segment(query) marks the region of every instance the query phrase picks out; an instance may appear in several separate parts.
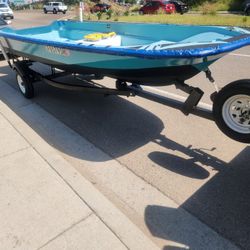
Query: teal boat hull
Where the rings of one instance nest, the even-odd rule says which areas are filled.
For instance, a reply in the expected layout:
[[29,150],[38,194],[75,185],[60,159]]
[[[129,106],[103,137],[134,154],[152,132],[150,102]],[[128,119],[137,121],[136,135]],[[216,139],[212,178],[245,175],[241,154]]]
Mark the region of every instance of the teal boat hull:
[[[250,36],[247,31],[240,29],[230,29],[221,27],[191,26],[193,29],[187,26],[151,24],[135,24],[96,22],[83,22],[57,21],[48,26],[19,30],[5,29],[0,32],[0,39],[3,46],[7,52],[16,56],[26,57],[33,61],[41,62],[50,66],[74,73],[91,74],[95,74],[112,77],[120,80],[142,84],[165,85],[187,80],[202,71],[207,70],[209,66],[228,52],[243,46],[250,44]],[[122,37],[122,46],[98,46],[98,44],[89,44],[79,43],[79,39],[85,35],[94,32],[102,32],[114,31]],[[203,31],[203,36],[198,35]],[[161,49],[164,45],[167,48]],[[171,34],[166,34],[174,30]],[[154,35],[149,33],[154,31]],[[165,30],[166,35],[162,34]],[[156,47],[148,48],[153,45]],[[210,41],[213,41],[212,46]]]

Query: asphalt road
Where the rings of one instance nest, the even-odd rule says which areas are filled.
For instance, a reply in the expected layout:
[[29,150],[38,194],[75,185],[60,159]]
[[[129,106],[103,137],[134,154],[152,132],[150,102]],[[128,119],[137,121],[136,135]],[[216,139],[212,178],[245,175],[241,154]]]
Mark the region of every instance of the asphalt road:
[[[44,84],[37,83],[35,102],[80,135],[118,161],[125,167],[169,197],[183,208],[213,229],[221,235],[243,249],[250,249],[250,157],[250,146],[231,140],[220,132],[213,121],[192,115],[186,117],[179,111],[155,102],[138,97],[127,98],[114,96],[106,97],[93,94],[89,94],[59,90]],[[226,56],[210,67],[217,84],[221,86],[238,79],[250,78],[250,47],[246,47]],[[55,19],[65,17],[62,15],[45,14],[37,12],[17,12],[13,21],[12,26],[17,28],[44,25]],[[50,143],[54,145],[64,156],[68,160],[84,173],[81,163],[81,158],[93,161],[99,161],[87,155],[74,155],[71,150],[67,150],[51,139]],[[208,82],[202,73],[188,81],[192,84],[201,87],[206,93],[202,100],[206,103],[210,103],[209,95],[214,89],[212,84]],[[0,62],[0,78],[16,88],[14,75],[5,62]],[[104,190],[110,188],[108,178],[106,183],[102,185],[103,191],[111,199],[115,197]],[[160,91],[169,91],[180,93],[172,87],[160,87]],[[114,84],[114,80],[106,78],[99,82],[108,85]],[[156,209],[156,213],[164,213],[161,208]],[[72,156],[80,160],[72,160]],[[106,159],[100,159],[104,164]],[[112,189],[114,195],[117,191]]]

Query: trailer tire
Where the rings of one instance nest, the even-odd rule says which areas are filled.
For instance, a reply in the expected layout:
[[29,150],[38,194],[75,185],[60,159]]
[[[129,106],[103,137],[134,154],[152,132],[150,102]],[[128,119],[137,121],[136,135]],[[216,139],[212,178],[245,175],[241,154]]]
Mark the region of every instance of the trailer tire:
[[217,125],[222,132],[231,138],[237,141],[245,143],[250,143],[250,79],[245,79],[233,82],[223,88],[215,97],[213,105],[213,111],[214,119]]
[[28,77],[21,76],[17,71],[16,76],[16,78],[18,86],[20,91],[24,96],[25,97],[29,99],[34,97],[34,89],[31,79]]

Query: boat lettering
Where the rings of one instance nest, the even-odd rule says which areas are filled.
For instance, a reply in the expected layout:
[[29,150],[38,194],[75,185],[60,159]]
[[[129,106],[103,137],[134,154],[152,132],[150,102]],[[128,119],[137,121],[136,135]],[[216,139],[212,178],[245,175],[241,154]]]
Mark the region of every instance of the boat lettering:
[[64,56],[68,56],[70,55],[70,51],[67,49],[59,48],[52,46],[47,46],[45,47],[48,52],[51,53]]

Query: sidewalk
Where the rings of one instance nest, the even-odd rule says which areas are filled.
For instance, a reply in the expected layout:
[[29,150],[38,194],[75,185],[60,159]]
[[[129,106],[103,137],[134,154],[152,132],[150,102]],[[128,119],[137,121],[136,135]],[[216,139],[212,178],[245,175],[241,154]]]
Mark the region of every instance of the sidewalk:
[[239,248],[182,208],[179,204],[139,177],[80,135],[68,127],[37,104],[24,98],[17,90],[0,80],[0,205],[0,250],[19,249],[49,249],[53,250],[64,249],[70,250],[85,249],[217,249],[235,250]]
[[[157,249],[156,245],[119,210],[106,198],[86,179],[58,154],[56,150],[46,142],[30,127],[11,110],[33,103],[19,96],[13,101],[11,109],[0,99],[0,207],[0,249],[53,249]],[[11,92],[16,91],[0,80],[1,98],[8,99]]]

